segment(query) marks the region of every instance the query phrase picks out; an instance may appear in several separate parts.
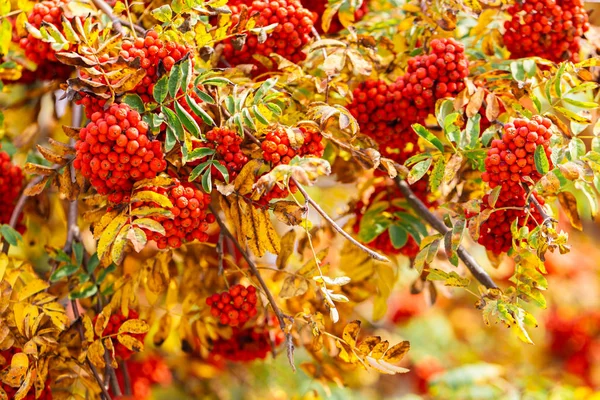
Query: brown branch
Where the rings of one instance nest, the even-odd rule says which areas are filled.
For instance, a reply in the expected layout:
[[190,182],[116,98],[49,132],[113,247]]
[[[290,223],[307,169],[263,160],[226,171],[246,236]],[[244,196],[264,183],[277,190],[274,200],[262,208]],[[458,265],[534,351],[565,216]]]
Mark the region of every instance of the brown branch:
[[370,249],[366,246],[359,242],[349,234],[334,221],[316,202],[312,199],[301,185],[293,178],[289,179],[297,186],[299,190],[306,200],[312,207],[316,211],[339,233],[352,243],[354,245],[360,249],[365,252],[371,257],[376,260],[385,262],[389,262],[389,259],[382,255]]
[[218,214],[214,207],[210,204],[209,208],[215,217],[216,221],[220,228],[222,234],[229,238],[248,264],[253,274],[256,278],[264,291],[275,314],[278,320],[280,327],[284,333],[286,338],[287,352],[288,360],[294,372],[297,370],[294,364],[294,348],[293,339],[291,333],[286,332],[286,325],[285,321],[286,317],[277,305],[276,301],[259,271],[254,262],[243,248],[235,236],[230,232],[225,223]]
[[[9,226],[14,230],[25,205],[28,196],[24,193],[28,192],[26,191],[41,182],[44,178],[44,176],[38,176],[31,181],[26,187],[19,198],[14,208],[9,221]],[[2,253],[8,254],[10,243],[4,239],[4,243],[2,249]]]
[[[429,209],[414,193],[407,182],[396,176],[395,181],[399,189],[409,204],[418,214],[421,217],[438,232],[444,235],[450,231],[442,221],[432,213]],[[477,262],[470,253],[465,250],[463,246],[458,246],[457,253],[458,256],[476,279],[487,288],[497,288],[497,286],[489,275]]]
[[522,186],[528,195],[528,203],[533,205],[539,213],[543,220],[542,224],[546,224],[554,222],[558,222],[553,217],[549,216],[544,208],[533,194],[533,193],[526,183],[522,183]]
[[132,391],[131,379],[127,368],[127,364],[124,360],[120,360],[119,366],[122,371],[123,378],[124,382],[124,391],[125,396],[130,396],[134,393]]
[[[112,399],[105,386],[103,381],[98,372],[96,368],[86,356],[86,361],[90,369],[102,392],[102,397],[106,400],[110,400]],[[75,323],[77,324],[79,334],[81,341],[85,341],[85,335],[83,331],[83,326],[81,322],[79,311],[75,300],[71,300],[71,305],[75,319]]]
[[108,375],[110,384],[110,387],[117,398],[123,395],[119,384],[115,370],[110,363],[110,356],[106,350],[106,346],[105,348],[104,356],[106,365],[106,371],[105,375]]

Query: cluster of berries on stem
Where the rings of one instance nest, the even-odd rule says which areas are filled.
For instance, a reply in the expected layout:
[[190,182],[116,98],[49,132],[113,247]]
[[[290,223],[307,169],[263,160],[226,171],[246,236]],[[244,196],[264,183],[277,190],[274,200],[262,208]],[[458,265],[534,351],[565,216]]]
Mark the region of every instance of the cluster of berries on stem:
[[[10,157],[6,152],[0,151],[0,191],[2,195],[0,198],[0,224],[8,224],[10,220],[14,207],[23,186],[23,174],[21,168],[18,166],[13,164]],[[25,228],[22,226],[18,226],[17,229],[22,232]]]
[[[173,184],[170,188],[157,187],[149,188],[148,189],[167,196],[171,202],[173,206],[170,210],[173,215],[173,219],[163,216],[155,216],[149,217],[160,223],[165,230],[164,234],[148,229],[144,229],[148,239],[156,241],[158,249],[173,248],[178,248],[184,243],[196,240],[206,242],[209,238],[207,233],[211,223],[214,223],[216,217],[208,210],[211,200],[210,195],[205,193],[201,190],[196,188],[190,183],[181,183],[175,178]],[[135,203],[134,208],[144,205],[157,207],[159,205],[143,203]]]
[[253,58],[254,53],[268,58],[271,53],[275,53],[293,62],[298,63],[306,58],[306,54],[300,50],[310,41],[310,34],[314,24],[314,16],[309,10],[303,7],[299,0],[278,0],[274,1],[258,0],[231,0],[228,4],[232,12],[232,21],[234,25],[238,23],[242,14],[242,7],[248,7],[248,15],[258,14],[257,27],[265,27],[273,24],[277,24],[273,31],[268,33],[265,41],[261,42],[261,37],[250,32],[240,50],[233,39],[227,39],[224,44],[223,57],[233,66],[241,64],[254,64],[258,66],[260,71],[266,68]]
[[130,192],[135,182],[144,179],[151,179],[166,168],[166,164],[160,142],[155,140],[150,140],[148,136],[149,130],[148,124],[142,120],[140,114],[125,104],[114,104],[104,112],[96,112],[91,116],[91,120],[79,133],[79,139],[75,144],[76,156],[73,164],[90,182],[99,194],[107,194],[109,201],[115,203],[128,202]]
[[256,293],[256,289],[253,285],[247,287],[240,284],[236,284],[227,291],[220,293],[216,293],[206,299],[206,304],[211,307],[211,314],[219,319],[219,322],[224,325],[228,325],[233,327],[242,326],[257,314],[257,304],[258,298]]
[[580,0],[527,0],[520,2],[516,2],[507,9],[510,19],[504,22],[505,33],[503,37],[505,45],[511,53],[511,58],[520,58],[538,56],[556,62],[568,61],[579,62],[580,42],[581,37],[590,27],[587,13],[584,8],[584,2]]
[[281,164],[288,164],[296,156],[307,156],[322,157],[324,150],[324,146],[321,133],[313,127],[301,126],[299,129],[302,135],[302,143],[290,143],[290,137],[287,131],[282,127],[279,126],[268,131],[261,145],[263,152],[263,158],[274,166]]
[[[229,175],[230,180],[234,179],[248,161],[248,157],[241,149],[243,138],[234,130],[227,128],[220,128],[216,127],[209,131],[205,134],[206,142],[195,141],[192,143],[193,149],[205,147],[215,150],[216,156],[216,160],[226,168]],[[222,174],[212,165],[212,175],[217,177],[223,180]],[[202,159],[188,163],[191,166],[196,166],[207,160],[207,156]]]

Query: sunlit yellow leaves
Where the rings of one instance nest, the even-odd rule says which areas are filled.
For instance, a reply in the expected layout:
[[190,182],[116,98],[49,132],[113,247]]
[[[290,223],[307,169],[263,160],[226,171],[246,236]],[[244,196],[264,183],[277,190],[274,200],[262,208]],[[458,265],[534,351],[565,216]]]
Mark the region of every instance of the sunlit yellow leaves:
[[16,354],[12,357],[11,364],[9,369],[2,379],[3,382],[11,386],[16,387],[20,386],[26,374],[29,367],[29,359],[27,355],[21,352]]
[[97,250],[98,256],[101,260],[107,253],[114,242],[118,234],[128,220],[128,215],[120,214],[113,219],[104,230],[99,240]]
[[233,229],[241,243],[246,244],[249,248],[256,256],[261,257],[268,251],[274,254],[278,254],[280,249],[280,240],[272,224],[267,210],[257,208],[237,196],[221,197],[221,206],[229,222],[233,224]]
[[17,300],[22,301],[39,292],[49,287],[49,283],[40,279],[35,279],[30,282],[23,288],[19,292],[19,296]]
[[87,351],[87,356],[91,363],[98,368],[104,368],[106,366],[104,357],[105,349],[101,339],[97,339],[89,347]]
[[142,342],[132,336],[124,334],[118,334],[117,336],[117,340],[127,348],[132,351],[137,352],[142,352],[144,348],[144,346]]
[[360,330],[361,323],[358,319],[347,324],[344,328],[342,337],[347,344],[352,347],[355,347]]
[[308,281],[305,277],[298,275],[294,274],[290,274],[284,279],[281,290],[279,294],[279,298],[285,299],[303,295],[307,292],[309,288]]
[[558,199],[560,203],[561,207],[569,219],[570,222],[573,227],[581,231],[583,227],[577,208],[577,200],[573,194],[565,191],[558,194]]
[[121,334],[127,333],[140,334],[147,333],[149,329],[149,325],[143,320],[137,319],[131,319],[125,321],[119,328],[118,333]]
[[156,346],[161,346],[166,339],[167,339],[171,332],[172,322],[173,319],[169,313],[165,313],[160,319],[158,323],[158,328],[156,332],[153,337],[153,344]]
[[284,269],[289,259],[294,251],[296,238],[296,234],[295,230],[291,229],[281,238],[281,248],[276,260],[276,264],[278,269]]

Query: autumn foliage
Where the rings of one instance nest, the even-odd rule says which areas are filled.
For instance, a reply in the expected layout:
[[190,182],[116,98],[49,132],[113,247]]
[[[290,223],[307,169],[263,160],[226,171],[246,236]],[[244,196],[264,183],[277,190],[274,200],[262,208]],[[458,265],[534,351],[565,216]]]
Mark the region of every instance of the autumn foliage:
[[0,399],[303,398],[337,397],[384,398],[504,398],[520,393],[535,398],[589,398],[600,385],[598,366],[600,343],[597,287],[599,282],[594,221],[600,189],[600,123],[598,119],[598,29],[582,1],[531,0],[494,3],[488,2],[349,0],[191,0],[117,1],[9,0],[0,7]]

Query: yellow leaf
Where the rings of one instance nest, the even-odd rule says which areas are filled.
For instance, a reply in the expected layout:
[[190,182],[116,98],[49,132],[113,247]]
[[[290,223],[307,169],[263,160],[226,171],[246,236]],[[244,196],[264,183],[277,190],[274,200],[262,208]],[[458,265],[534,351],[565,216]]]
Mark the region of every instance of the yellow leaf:
[[286,233],[281,239],[281,248],[276,260],[276,264],[278,269],[284,269],[290,257],[294,251],[295,242],[296,238],[296,231],[292,229]]
[[168,337],[170,335],[172,322],[172,318],[169,313],[165,313],[160,319],[158,323],[158,328],[156,332],[153,337],[153,342],[155,346],[161,346]]
[[144,346],[142,342],[135,338],[129,335],[119,334],[117,336],[118,341],[131,351],[137,352],[141,352],[144,350]]
[[31,389],[33,385],[36,374],[36,370],[33,368],[28,370],[23,382],[17,391],[14,396],[14,400],[23,400],[27,396]]
[[384,355],[383,360],[393,364],[399,362],[406,354],[410,349],[410,344],[407,340],[399,343],[388,349]]
[[282,286],[279,296],[280,298],[285,299],[303,295],[309,288],[307,279],[301,276],[295,275],[288,275],[284,280]]
[[375,347],[377,345],[381,342],[381,338],[378,336],[369,336],[360,342],[358,349],[361,353],[366,355],[371,353],[371,352]]
[[118,368],[118,364],[116,360],[115,359],[115,353],[113,340],[110,338],[106,338],[102,340],[105,348],[105,351],[108,352],[110,364],[113,368]]
[[347,344],[353,348],[356,346],[356,343],[360,329],[361,323],[358,319],[347,324],[344,328],[342,337]]
[[253,186],[256,180],[256,176],[258,171],[263,164],[262,160],[257,159],[253,159],[244,165],[244,166],[233,182],[235,191],[241,195],[245,195],[249,193],[253,190]]
[[283,200],[274,203],[273,212],[277,219],[285,224],[293,226],[298,225],[302,222],[302,218],[303,214],[307,211],[306,207],[299,205],[293,201],[287,201]]
[[4,277],[5,273],[10,261],[7,254],[3,253],[0,253],[0,281],[2,281]]
[[106,228],[103,232],[98,243],[97,250],[98,256],[101,260],[104,255],[108,252],[114,240],[121,229],[126,223],[128,220],[128,215],[120,214],[110,222]]
[[40,279],[35,279],[30,282],[23,288],[19,290],[18,301],[22,301],[35,294],[49,287],[49,283]]
[[3,377],[2,381],[7,384],[14,387],[19,387],[21,384],[29,367],[29,359],[27,355],[21,352],[16,354],[12,357],[11,364],[9,369]]
[[171,209],[173,205],[167,196],[158,193],[150,190],[142,191],[137,192],[132,196],[131,201],[132,203],[137,202],[145,202],[156,203],[162,207]]
[[406,373],[410,371],[405,368],[395,366],[386,362],[382,360],[378,360],[372,357],[367,356],[366,360],[369,365],[376,370],[382,373],[393,375],[399,373]]
[[562,192],[558,194],[559,202],[563,210],[567,215],[572,226],[577,229],[581,231],[583,228],[582,224],[577,208],[577,201],[575,197],[572,193],[568,192]]
[[126,333],[140,334],[147,333],[149,329],[149,325],[145,321],[138,319],[131,319],[124,322],[119,328],[118,332],[119,334]]
[[94,340],[94,330],[93,326],[92,321],[89,316],[86,314],[82,316],[82,323],[84,334],[84,338],[88,343],[92,343]]
[[97,337],[103,337],[103,333],[107,326],[112,312],[112,308],[109,304],[108,306],[104,307],[100,314],[98,314],[94,327],[94,331]]
[[87,352],[87,356],[91,363],[98,368],[102,369],[106,366],[104,357],[105,349],[100,338],[92,343],[89,347]]

